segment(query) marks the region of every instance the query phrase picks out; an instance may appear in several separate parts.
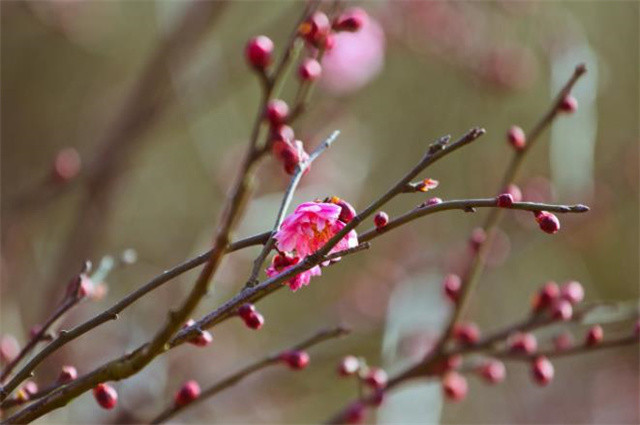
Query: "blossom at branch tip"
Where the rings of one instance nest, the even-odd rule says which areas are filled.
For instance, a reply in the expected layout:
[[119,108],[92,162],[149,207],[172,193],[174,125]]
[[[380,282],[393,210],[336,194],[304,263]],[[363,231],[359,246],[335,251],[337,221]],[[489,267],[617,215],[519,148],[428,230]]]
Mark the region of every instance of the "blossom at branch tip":
[[418,190],[422,192],[426,192],[432,189],[434,189],[438,187],[439,183],[439,181],[434,179],[429,178],[425,178],[422,182],[421,181],[417,187]]
[[[338,204],[320,202],[306,202],[299,205],[294,212],[285,218],[279,230],[274,237],[277,242],[277,248],[282,252],[291,252],[295,250],[298,257],[305,257],[315,252],[345,227],[345,223],[339,220],[342,209]],[[352,230],[332,248],[331,253],[357,246],[358,240],[356,232]]]
[[[273,277],[293,267],[300,262],[300,257],[295,257],[288,254],[278,254],[273,257],[271,265],[266,270],[267,277]],[[296,291],[302,287],[308,285],[312,277],[321,275],[321,271],[320,267],[316,265],[310,269],[298,274],[287,281],[287,283],[292,291]]]

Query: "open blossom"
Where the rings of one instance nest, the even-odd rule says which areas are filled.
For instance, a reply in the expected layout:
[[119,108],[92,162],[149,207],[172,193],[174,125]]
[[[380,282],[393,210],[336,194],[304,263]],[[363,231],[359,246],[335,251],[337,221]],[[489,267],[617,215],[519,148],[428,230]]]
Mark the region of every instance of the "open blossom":
[[[300,257],[295,257],[289,254],[278,254],[273,257],[271,265],[266,270],[267,277],[273,277],[291,268],[300,262]],[[321,276],[321,271],[320,266],[315,266],[299,274],[290,279],[287,283],[292,291],[296,291],[302,287],[308,285],[312,276]]]
[[[342,208],[338,205],[332,203],[314,202],[307,202],[299,205],[292,214],[286,217],[275,237],[278,249],[284,252],[296,251],[297,256],[304,257],[313,253],[319,249],[336,234],[342,230],[345,225],[339,218]],[[356,232],[352,230],[339,242],[332,248],[331,253],[354,247],[358,244]]]

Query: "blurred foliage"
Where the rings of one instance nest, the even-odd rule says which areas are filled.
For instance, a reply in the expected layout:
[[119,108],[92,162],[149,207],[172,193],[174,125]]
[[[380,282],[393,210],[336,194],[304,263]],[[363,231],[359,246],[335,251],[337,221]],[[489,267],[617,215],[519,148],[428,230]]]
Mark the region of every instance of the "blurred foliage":
[[[591,214],[561,217],[563,229],[553,237],[536,230],[529,213],[510,213],[501,227],[506,235],[481,281],[469,315],[484,329],[494,329],[522,316],[528,307],[531,293],[546,280],[579,279],[586,287],[588,300],[638,299],[638,89],[638,2],[433,2],[373,1],[362,4],[385,30],[386,46],[384,69],[363,90],[338,96],[319,87],[308,112],[295,129],[309,147],[337,128],[343,133],[332,149],[316,162],[295,198],[300,201],[336,194],[362,209],[417,161],[430,141],[444,134],[459,135],[476,124],[489,131],[482,140],[434,166],[427,175],[442,182],[433,196],[452,198],[494,195],[511,153],[503,135],[512,123],[530,129],[549,104],[552,94],[550,76],[555,63],[574,48],[589,48],[598,71],[587,75],[594,90],[595,163],[588,190],[570,196],[593,207]],[[55,153],[63,147],[74,146],[88,165],[101,135],[107,132],[144,64],[188,2],[8,1],[1,3],[2,135],[2,333],[14,333],[23,343],[30,327],[44,318],[53,301],[48,296],[67,283],[50,281],[85,192],[77,184],[52,202],[12,215],[10,204],[48,178]],[[313,348],[311,368],[294,374],[282,368],[268,369],[180,416],[185,421],[310,423],[320,421],[355,394],[355,384],[335,378],[332,372],[340,356],[349,353],[368,357],[370,364],[380,364],[387,303],[395,288],[425,273],[440,275],[463,268],[470,229],[481,224],[486,211],[472,215],[455,212],[432,216],[375,241],[371,250],[328,270],[300,293],[280,292],[259,304],[268,324],[257,334],[233,320],[216,329],[212,347],[182,347],[157,360],[143,375],[117,384],[123,403],[115,412],[100,413],[88,394],[39,423],[140,422],[158,412],[185,379],[196,378],[204,386],[273,350],[306,337],[316,329],[340,320],[354,327],[351,337]],[[140,258],[135,265],[113,271],[108,278],[109,293],[105,299],[84,305],[65,321],[69,327],[98,312],[151,277],[208,247],[216,218],[247,139],[259,97],[259,85],[243,61],[244,42],[252,35],[266,33],[281,47],[302,7],[301,1],[231,1],[182,74],[170,71],[173,89],[170,106],[140,139],[112,196],[95,252],[77,253],[77,263],[134,248]],[[507,383],[490,389],[471,379],[470,396],[464,402],[444,407],[444,423],[636,423],[640,420],[637,346],[557,361],[554,385],[544,389],[533,387],[523,365],[510,366]],[[61,351],[37,371],[36,379],[43,385],[56,376],[59,365],[73,362],[82,373],[146,340],[170,307],[187,291],[195,273],[187,273],[127,310],[120,320],[104,326]],[[263,164],[255,198],[236,234],[240,238],[270,227],[287,178],[271,158]],[[257,248],[231,254],[215,280],[212,295],[203,302],[199,314],[206,313],[242,287]],[[527,197],[556,202],[551,177],[547,134],[528,159],[519,181]],[[424,195],[406,195],[387,208],[392,217],[422,202]],[[580,110],[564,124],[579,123]],[[295,86],[289,85],[283,94],[290,100]]]

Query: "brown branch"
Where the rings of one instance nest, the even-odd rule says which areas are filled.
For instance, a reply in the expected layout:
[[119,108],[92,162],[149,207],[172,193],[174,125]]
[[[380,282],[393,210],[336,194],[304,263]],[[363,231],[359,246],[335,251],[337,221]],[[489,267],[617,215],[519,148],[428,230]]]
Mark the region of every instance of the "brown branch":
[[[502,216],[502,210],[494,209],[489,214],[484,226],[488,238],[481,244],[472,260],[467,272],[463,278],[459,300],[455,307],[454,312],[445,331],[436,345],[436,350],[442,350],[444,345],[451,336],[454,327],[464,314],[469,302],[470,296],[483,270],[495,231]],[[572,76],[562,89],[547,112],[528,134],[527,143],[524,149],[515,151],[513,158],[505,174],[498,190],[503,190],[509,184],[514,181],[520,169],[525,156],[537,142],[540,136],[550,125],[560,112],[560,106],[564,97],[569,94],[575,84],[586,71],[586,67],[582,64],[576,67]]]
[[[224,390],[236,384],[248,376],[267,367],[280,363],[280,354],[286,350],[281,351],[268,356],[236,372],[213,385],[203,390],[199,398],[188,404],[180,406],[174,405],[167,408],[161,414],[151,421],[152,425],[164,422],[178,413],[187,408],[203,402]],[[306,340],[291,347],[287,350],[304,350],[325,341],[343,336],[349,334],[350,330],[341,326],[322,330]]]

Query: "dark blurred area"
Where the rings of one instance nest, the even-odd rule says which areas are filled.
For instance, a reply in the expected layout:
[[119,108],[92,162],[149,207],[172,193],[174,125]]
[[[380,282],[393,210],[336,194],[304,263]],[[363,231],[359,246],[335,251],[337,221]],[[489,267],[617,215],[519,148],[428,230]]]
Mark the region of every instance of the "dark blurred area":
[[[639,6],[637,2],[373,1],[360,3],[372,17],[361,33],[341,35],[323,61],[323,76],[307,112],[294,128],[309,150],[337,128],[343,133],[333,147],[314,163],[295,196],[295,203],[337,195],[362,210],[417,162],[430,142],[447,133],[456,138],[475,125],[485,127],[487,136],[431,167],[426,176],[441,181],[434,193],[399,196],[386,210],[392,218],[432,196],[454,199],[495,196],[512,152],[504,136],[511,124],[531,129],[578,63],[585,62],[589,71],[572,92],[581,106],[574,115],[560,117],[528,157],[518,181],[526,200],[590,205],[589,214],[560,216],[563,228],[556,236],[539,232],[529,212],[508,213],[468,313],[486,333],[524,317],[533,292],[546,281],[579,280],[585,287],[587,301],[634,301],[639,297],[638,124]],[[178,24],[193,1],[51,1],[5,1],[1,3],[2,176],[1,333],[14,335],[24,345],[32,326],[45,320],[86,258],[98,266],[106,255],[117,259],[130,248],[138,254],[134,265],[117,264],[104,278],[105,295],[82,305],[65,318],[63,327],[71,327],[97,314],[162,271],[209,248],[222,202],[236,173],[256,112],[261,88],[242,55],[248,37],[264,33],[273,39],[279,54],[305,3],[293,1],[198,2],[201,9],[183,29]],[[139,375],[115,384],[122,402],[114,412],[101,411],[87,394],[37,423],[126,423],[147,421],[168,404],[183,381],[196,378],[204,387],[253,361],[303,339],[321,328],[345,322],[353,329],[351,336],[312,348],[310,368],[294,373],[281,366],[266,370],[177,417],[177,422],[262,423],[318,423],[356,395],[356,385],[335,376],[335,365],[344,354],[360,355],[394,373],[405,359],[426,352],[450,311],[439,284],[446,273],[463,271],[469,254],[468,238],[473,228],[482,225],[487,210],[470,214],[455,211],[431,215],[375,240],[370,251],[347,258],[298,292],[281,291],[259,303],[267,324],[257,333],[233,319],[214,329],[214,343],[206,348],[185,345],[160,357]],[[394,396],[378,417],[379,423],[638,423],[640,419],[638,346],[632,346],[557,360],[555,382],[543,389],[532,384],[526,364],[509,363],[507,382],[491,388],[471,377],[469,396],[462,403],[441,405],[429,388],[408,396],[411,402],[399,411]],[[62,364],[74,364],[82,374],[148,340],[171,307],[189,292],[197,271],[179,277],[126,310],[120,317],[63,348],[37,369],[35,379],[42,387],[54,380]],[[235,235],[236,239],[267,230],[273,223],[288,177],[272,158],[261,165],[253,199]],[[197,315],[201,317],[242,288],[259,247],[228,255]],[[628,334],[633,324],[604,324],[606,336]],[[293,99],[296,78],[291,78],[282,98]],[[577,341],[583,337],[585,326],[571,325]],[[79,174],[66,182],[64,175],[79,165]],[[166,42],[178,29],[182,35],[174,45]]]

